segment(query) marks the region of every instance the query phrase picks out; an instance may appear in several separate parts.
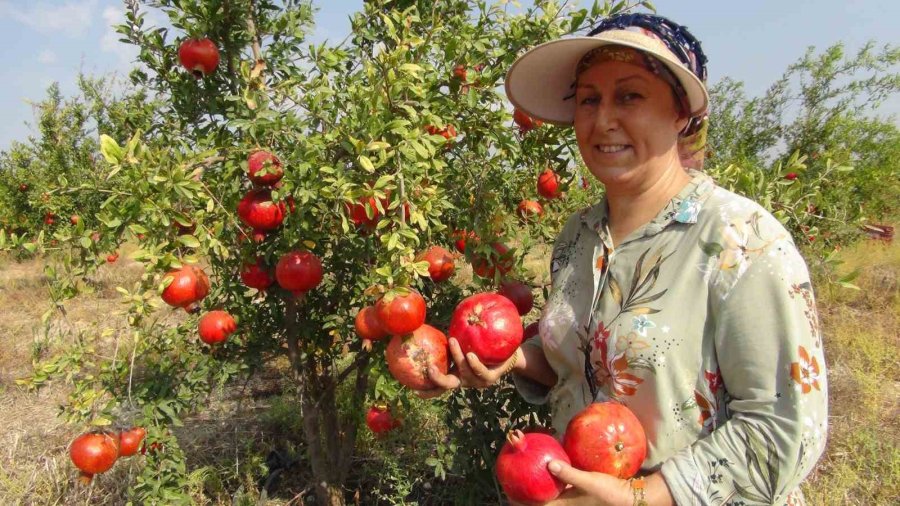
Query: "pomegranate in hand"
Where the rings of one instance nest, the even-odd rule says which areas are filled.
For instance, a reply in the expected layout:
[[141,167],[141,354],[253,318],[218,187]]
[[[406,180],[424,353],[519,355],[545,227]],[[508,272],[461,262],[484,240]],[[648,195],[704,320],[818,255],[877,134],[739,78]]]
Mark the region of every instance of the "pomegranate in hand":
[[638,419],[630,409],[623,405],[615,402],[602,402],[589,405],[573,417],[568,424],[564,438],[564,447],[571,460],[573,466],[582,470],[608,474],[624,479],[632,477],[640,468],[646,456],[647,446],[645,433]]
[[549,472],[547,465],[552,460],[558,460],[569,463],[569,458],[558,441],[552,435],[536,432],[524,433],[519,430],[514,430],[508,435],[507,440],[497,459],[496,466],[497,479],[508,498],[513,501],[526,504],[542,504],[556,499],[567,485]]

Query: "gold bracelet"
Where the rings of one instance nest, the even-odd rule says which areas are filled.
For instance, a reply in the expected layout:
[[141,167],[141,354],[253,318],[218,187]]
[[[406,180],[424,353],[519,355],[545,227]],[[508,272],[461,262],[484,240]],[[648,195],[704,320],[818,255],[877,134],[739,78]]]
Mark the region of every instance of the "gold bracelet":
[[644,478],[630,478],[628,481],[630,487],[633,495],[633,506],[649,506],[649,503],[645,499],[645,483]]

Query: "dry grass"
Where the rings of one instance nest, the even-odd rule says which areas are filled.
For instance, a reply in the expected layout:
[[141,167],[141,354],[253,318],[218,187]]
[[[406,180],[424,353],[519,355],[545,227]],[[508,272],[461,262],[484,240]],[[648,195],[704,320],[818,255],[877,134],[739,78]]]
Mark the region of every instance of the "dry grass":
[[[134,458],[97,478],[89,489],[74,485],[74,472],[67,458],[67,444],[78,431],[57,419],[58,406],[65,402],[69,387],[56,383],[34,393],[14,385],[14,379],[28,375],[34,359],[51,357],[72,344],[76,333],[109,331],[110,341],[125,332],[124,318],[117,313],[120,302],[115,285],[129,286],[140,276],[140,267],[122,256],[117,264],[105,266],[95,278],[96,292],[65,303],[66,318],[55,311],[45,325],[40,319],[50,305],[40,260],[19,263],[0,257],[0,307],[8,308],[0,316],[0,504],[121,504],[142,463]],[[804,489],[810,505],[892,505],[900,493],[900,317],[898,278],[900,271],[900,245],[885,246],[867,242],[843,254],[847,271],[860,267],[863,273],[855,282],[863,289],[858,292],[819,286],[819,300],[829,372],[831,419],[828,450]],[[235,489],[240,488],[245,501],[257,493],[256,479],[264,470],[265,449],[276,448],[294,452],[298,420],[294,404],[275,395],[256,396],[277,382],[264,375],[244,390],[230,389],[230,393],[218,392],[205,409],[175,431],[187,456],[189,470],[204,470],[192,479],[190,493],[198,504],[235,504]],[[546,250],[537,248],[525,257],[524,267],[540,283],[546,282]],[[301,476],[290,476],[279,490],[302,490]],[[463,267],[454,282],[471,281],[471,271]],[[292,495],[270,499],[269,504],[287,504]]]

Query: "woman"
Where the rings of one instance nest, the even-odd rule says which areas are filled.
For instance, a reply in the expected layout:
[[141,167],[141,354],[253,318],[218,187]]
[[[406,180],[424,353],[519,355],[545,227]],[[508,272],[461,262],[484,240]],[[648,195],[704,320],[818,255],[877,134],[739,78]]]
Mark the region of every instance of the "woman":
[[799,486],[825,448],[827,401],[823,353],[808,271],[788,233],[762,206],[720,188],[696,167],[700,167],[708,96],[705,87],[705,60],[698,42],[682,27],[662,17],[641,14],[611,17],[587,37],[563,39],[538,46],[519,58],[507,75],[506,90],[512,104],[542,121],[573,125],[581,156],[590,172],[606,187],[605,200],[572,216],[556,239],[551,262],[552,290],[542,313],[539,336],[524,343],[515,356],[497,368],[487,368],[473,356],[463,357],[455,340],[450,341],[457,372],[446,376],[432,370],[432,379],[442,387],[427,396],[461,386],[486,387],[511,370],[519,391],[532,403],[551,402],[554,429],[561,435],[571,417],[593,401],[616,400],[632,409],[648,434],[648,455],[638,481],[576,470],[560,462],[550,462],[549,469],[571,486],[558,501],[564,504],[802,504]]

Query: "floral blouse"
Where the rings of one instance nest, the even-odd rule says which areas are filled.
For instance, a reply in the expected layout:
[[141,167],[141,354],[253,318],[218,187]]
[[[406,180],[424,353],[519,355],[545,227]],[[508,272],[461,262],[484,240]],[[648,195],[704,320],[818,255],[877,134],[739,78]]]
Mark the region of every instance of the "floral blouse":
[[819,325],[807,268],[788,232],[773,216],[756,203],[716,186],[710,176],[691,170],[691,181],[654,219],[613,248],[608,228],[606,201],[571,216],[556,240],[551,263],[552,290],[541,316],[538,335],[523,346],[541,346],[559,381],[549,390],[518,375],[513,377],[524,398],[535,403],[550,402],[555,430],[562,435],[571,417],[591,402],[613,399],[629,407],[640,418],[649,443],[643,471],[661,471],[678,505],[803,504],[798,486],[824,451],[827,417],[825,366]]

